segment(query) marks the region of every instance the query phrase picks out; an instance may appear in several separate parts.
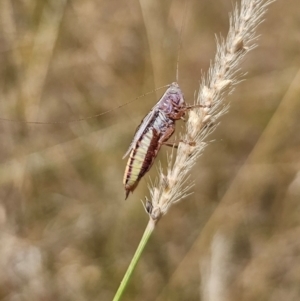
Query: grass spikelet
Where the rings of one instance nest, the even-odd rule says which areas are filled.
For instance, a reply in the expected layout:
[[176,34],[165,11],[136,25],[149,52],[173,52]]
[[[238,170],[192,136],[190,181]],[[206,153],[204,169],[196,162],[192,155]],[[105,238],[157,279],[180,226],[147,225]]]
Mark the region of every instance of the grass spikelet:
[[[228,111],[229,105],[225,101],[226,96],[233,92],[235,86],[240,82],[243,75],[239,67],[241,62],[245,56],[250,51],[256,47],[256,41],[258,37],[255,31],[258,25],[263,21],[263,17],[267,10],[267,8],[274,0],[265,1],[261,0],[243,0],[239,8],[237,4],[230,16],[230,27],[226,40],[221,36],[216,38],[217,50],[214,61],[211,65],[206,76],[204,75],[201,82],[196,101],[196,105],[201,105],[204,107],[195,109],[190,112],[186,125],[185,132],[182,137],[183,143],[180,143],[176,156],[174,164],[170,162],[166,175],[160,170],[159,177],[158,186],[154,186],[150,189],[151,201],[154,211],[162,213],[158,217],[155,215],[158,221],[167,212],[171,205],[184,198],[189,192],[192,185],[189,179],[189,175],[192,168],[208,144],[203,141],[214,131],[217,126],[217,120]],[[166,189],[163,184],[163,179],[169,183]],[[149,218],[154,218],[151,214]]]

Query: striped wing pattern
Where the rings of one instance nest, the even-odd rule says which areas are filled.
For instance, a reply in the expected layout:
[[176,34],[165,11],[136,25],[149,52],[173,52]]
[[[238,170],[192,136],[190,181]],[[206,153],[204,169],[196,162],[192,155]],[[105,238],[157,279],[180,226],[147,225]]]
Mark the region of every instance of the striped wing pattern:
[[150,124],[154,117],[158,106],[158,102],[144,118],[141,123],[137,129],[133,139],[127,151],[123,157],[123,159],[128,156],[131,151],[134,147],[137,142],[140,138],[149,124]]

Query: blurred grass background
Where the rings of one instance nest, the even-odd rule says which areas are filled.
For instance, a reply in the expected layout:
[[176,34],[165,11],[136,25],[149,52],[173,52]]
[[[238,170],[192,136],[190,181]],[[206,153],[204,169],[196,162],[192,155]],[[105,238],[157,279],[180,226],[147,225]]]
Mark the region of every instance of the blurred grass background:
[[[213,141],[192,173],[195,183],[194,194],[173,208],[159,224],[139,264],[124,300],[300,300],[300,248],[299,235],[300,159],[299,131],[300,107],[300,36],[299,9],[297,1],[287,0],[272,4],[260,29],[259,47],[248,56],[242,67],[249,73],[230,98],[231,108],[211,137]],[[125,203],[122,180],[126,162],[122,158],[140,121],[162,94],[161,90],[100,118],[70,124],[36,125],[0,121],[0,300],[111,300],[134,252],[148,220],[140,201],[147,192],[148,175]],[[0,8],[0,117],[19,120],[65,121],[97,114],[127,102],[144,93],[175,80],[178,37],[185,1],[158,1],[46,0],[1,0]],[[228,29],[228,14],[232,8],[231,1],[200,1],[190,0],[184,29],[179,69],[179,82],[188,103],[192,103],[200,80],[202,70],[206,71],[215,52],[214,33],[221,33],[225,36]],[[164,165],[167,151],[163,149],[159,157]],[[149,174],[154,178],[156,171],[154,166]]]

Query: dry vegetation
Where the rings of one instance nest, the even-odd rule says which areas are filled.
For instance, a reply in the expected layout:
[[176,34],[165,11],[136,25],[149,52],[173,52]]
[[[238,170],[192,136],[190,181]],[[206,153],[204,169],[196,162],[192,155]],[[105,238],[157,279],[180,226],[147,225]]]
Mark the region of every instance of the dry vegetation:
[[[193,172],[196,185],[194,194],[172,208],[167,217],[162,220],[148,245],[124,300],[201,300],[205,301],[250,300],[294,301],[300,299],[300,227],[300,184],[299,133],[300,105],[299,12],[297,0],[278,1],[270,7],[266,21],[258,30],[262,34],[258,48],[249,55],[242,68],[248,72],[247,81],[239,85],[231,98],[231,109],[211,138],[215,140],[203,155]],[[161,91],[105,116],[85,122],[42,126],[7,122],[0,122],[1,145],[0,150],[0,300],[111,300],[139,240],[148,219],[139,200],[146,194],[146,180],[142,181],[133,195],[125,203],[122,177],[126,162],[121,159],[140,120],[160,96]],[[0,7],[0,117],[22,120],[61,121],[97,114],[126,102],[152,89],[174,81],[175,76],[178,36],[184,1],[77,1],[1,0]],[[180,65],[180,85],[188,102],[193,102],[202,69],[206,71],[215,52],[214,33],[227,33],[231,1],[197,1],[191,0],[184,31]],[[164,165],[167,153],[163,150],[160,157]],[[155,175],[155,167],[149,174]]]

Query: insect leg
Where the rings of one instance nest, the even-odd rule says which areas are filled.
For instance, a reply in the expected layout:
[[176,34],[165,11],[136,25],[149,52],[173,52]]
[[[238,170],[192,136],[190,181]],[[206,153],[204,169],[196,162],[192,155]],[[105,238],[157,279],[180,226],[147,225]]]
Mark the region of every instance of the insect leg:
[[195,146],[196,144],[196,143],[192,141],[188,142],[183,140],[180,140],[178,144],[177,142],[177,145],[174,141],[174,143],[171,143],[163,142],[163,145],[168,146],[173,148],[178,149],[179,145],[179,143],[180,143],[184,143],[189,145],[191,146]]
[[188,110],[190,110],[196,108],[203,108],[207,106],[203,105],[199,104],[200,105],[190,105],[185,107],[186,112]]
[[175,130],[175,128],[173,124],[168,126],[159,140],[159,144],[162,145],[166,143],[167,143],[168,139],[172,136]]
[[163,145],[168,146],[173,148],[178,149],[179,144],[173,143],[171,143],[163,142]]

